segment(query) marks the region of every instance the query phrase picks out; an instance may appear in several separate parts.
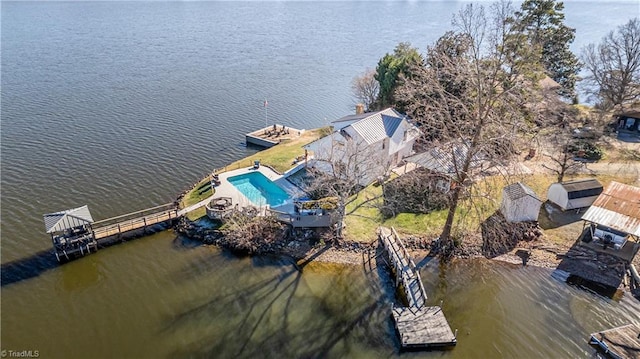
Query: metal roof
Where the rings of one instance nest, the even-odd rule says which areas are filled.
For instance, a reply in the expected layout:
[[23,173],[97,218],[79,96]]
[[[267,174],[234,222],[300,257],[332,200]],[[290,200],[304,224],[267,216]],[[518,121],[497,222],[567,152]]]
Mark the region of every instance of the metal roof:
[[372,115],[372,113],[363,113],[361,114],[356,114],[348,115],[336,120],[332,121],[332,123],[336,123],[348,121],[353,121],[362,119],[368,117]]
[[617,116],[621,116],[635,118],[640,118],[640,108],[631,108],[624,111],[620,111],[622,112],[617,113]]
[[583,220],[587,221],[640,237],[640,188],[612,181],[604,190],[582,217]]
[[46,231],[46,233],[60,232],[69,229],[81,226],[85,224],[89,224],[94,222],[87,205],[84,206],[59,212],[47,214],[43,215]]
[[373,144],[385,138],[392,137],[401,124],[405,117],[393,109],[389,108],[382,111],[373,113],[346,127],[350,127],[358,133],[367,144]]
[[602,188],[603,186],[595,179],[580,179],[578,180],[568,181],[560,183],[561,186],[564,187],[567,192],[572,192],[584,190],[589,189]]
[[531,188],[520,182],[517,182],[504,187],[503,191],[508,198],[512,200],[516,200],[528,196],[530,196],[539,201],[542,202],[535,192]]
[[[420,166],[444,174],[456,174],[462,167],[468,152],[468,146],[466,142],[460,141],[454,141],[431,149],[406,158],[407,162],[415,163]],[[471,168],[478,168],[482,167],[483,161],[482,157],[477,153],[473,155],[471,163]]]

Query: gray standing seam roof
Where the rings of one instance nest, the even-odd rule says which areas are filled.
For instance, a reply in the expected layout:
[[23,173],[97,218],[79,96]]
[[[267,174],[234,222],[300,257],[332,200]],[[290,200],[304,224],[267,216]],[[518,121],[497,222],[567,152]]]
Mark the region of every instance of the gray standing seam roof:
[[351,125],[350,126],[369,144],[375,143],[385,138],[393,136],[403,119],[400,117],[390,116],[383,114],[377,114],[374,116],[368,117],[357,122]]
[[94,222],[87,205],[84,206],[59,212],[57,212],[43,215],[45,225],[46,233],[60,232],[69,229],[92,223]]
[[[445,174],[455,174],[462,166],[464,158],[467,156],[468,148],[466,142],[457,141],[444,144],[440,146],[432,148],[426,151],[407,157],[406,160],[426,168]],[[474,154],[471,163],[472,168],[476,168],[481,166],[483,160],[479,154]]]

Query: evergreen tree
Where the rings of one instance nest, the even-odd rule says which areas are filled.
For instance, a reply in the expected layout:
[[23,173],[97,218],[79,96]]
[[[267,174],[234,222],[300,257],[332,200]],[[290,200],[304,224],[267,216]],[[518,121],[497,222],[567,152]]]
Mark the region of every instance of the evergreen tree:
[[552,0],[525,0],[521,6],[521,10],[515,13],[515,24],[521,34],[525,34],[529,44],[539,55],[539,61],[546,71],[548,75],[562,86],[561,94],[568,98],[575,97],[575,86],[580,68],[580,64],[576,55],[572,53],[569,47],[575,37],[575,29],[569,27],[564,24],[563,3]]
[[379,85],[378,99],[373,107],[384,108],[395,104],[394,94],[400,74],[408,74],[409,68],[413,65],[417,64],[421,65],[424,61],[416,48],[411,47],[410,43],[402,42],[396,46],[393,54],[387,53],[379,62],[376,69],[375,79],[378,81]]

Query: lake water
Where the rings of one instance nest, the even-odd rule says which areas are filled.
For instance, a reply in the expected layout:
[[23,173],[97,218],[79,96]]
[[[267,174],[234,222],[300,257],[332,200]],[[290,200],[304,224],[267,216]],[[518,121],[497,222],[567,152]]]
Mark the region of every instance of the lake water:
[[[285,259],[239,259],[180,238],[167,231],[110,248],[60,267],[48,252],[52,244],[45,233],[41,214],[88,204],[95,219],[101,219],[172,201],[175,196],[209,171],[256,151],[242,145],[245,133],[265,125],[264,98],[269,99],[268,119],[296,128],[315,128],[353,111],[349,85],[352,78],[368,68],[400,41],[409,41],[423,50],[449,28],[451,14],[466,3],[462,2],[1,2],[1,153],[2,315],[1,350],[37,350],[46,358],[143,357],[388,357],[396,354],[397,346],[389,318],[390,293],[380,292],[381,281],[359,268],[310,264],[300,273]],[[441,267],[430,263],[422,271],[433,305],[442,300],[452,326],[459,329],[459,344],[453,351],[411,354],[420,357],[590,357],[593,352],[585,342],[589,332],[640,320],[638,302],[626,295],[615,302],[552,280],[546,270],[472,261]],[[567,2],[565,11],[568,25],[577,28],[575,50],[599,38],[640,11],[638,2]]]

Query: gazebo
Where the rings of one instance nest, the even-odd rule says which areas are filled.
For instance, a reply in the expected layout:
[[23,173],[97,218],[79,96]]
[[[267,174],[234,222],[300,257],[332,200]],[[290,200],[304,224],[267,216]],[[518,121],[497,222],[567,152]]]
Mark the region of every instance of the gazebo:
[[83,255],[90,253],[92,248],[97,251],[97,243],[93,234],[92,227],[93,219],[87,205],[59,212],[44,214],[44,220],[46,233],[50,233],[57,260],[61,261],[62,255],[67,260],[80,254]]

